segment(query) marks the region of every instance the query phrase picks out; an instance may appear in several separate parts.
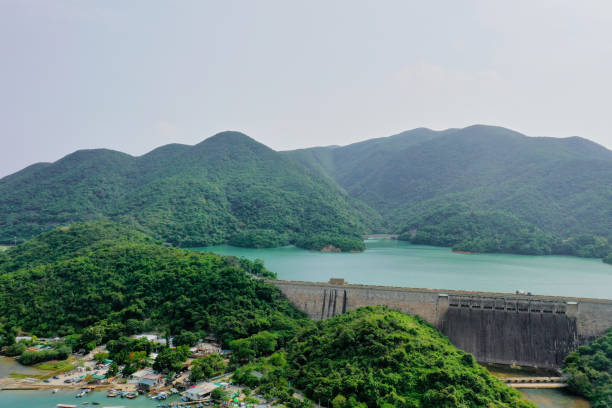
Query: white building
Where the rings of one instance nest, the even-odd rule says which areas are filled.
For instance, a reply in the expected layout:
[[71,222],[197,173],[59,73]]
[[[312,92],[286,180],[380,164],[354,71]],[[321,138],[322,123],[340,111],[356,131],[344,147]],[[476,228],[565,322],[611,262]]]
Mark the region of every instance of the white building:
[[213,383],[204,383],[200,385],[189,389],[185,392],[185,396],[191,401],[203,399],[204,397],[209,396],[212,391],[219,387]]

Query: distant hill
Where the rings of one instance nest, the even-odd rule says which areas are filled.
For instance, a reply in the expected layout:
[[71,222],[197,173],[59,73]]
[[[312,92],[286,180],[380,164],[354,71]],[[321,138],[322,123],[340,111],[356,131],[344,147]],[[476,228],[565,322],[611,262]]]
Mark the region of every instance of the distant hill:
[[[353,197],[359,199],[378,211],[384,218],[386,231],[404,233],[404,237],[415,236],[420,229],[438,225],[449,218],[443,216],[451,207],[454,215],[461,213],[467,217],[475,211],[480,215],[476,220],[481,231],[490,230],[491,214],[507,213],[504,223],[507,229],[529,229],[530,238],[547,236],[561,240],[584,234],[612,238],[612,152],[588,140],[576,137],[562,139],[541,137],[528,137],[517,132],[499,127],[477,125],[461,129],[438,131],[421,128],[384,138],[374,139],[341,147],[336,146],[289,151],[285,154],[332,179]],[[449,227],[444,226],[446,238],[444,243],[431,239],[426,243],[450,245],[463,241],[466,237],[446,233]],[[527,248],[525,253],[537,253],[541,251]],[[439,210],[438,217],[431,215]]]
[[346,146],[318,147],[279,153],[239,132],[222,132],[194,146],[168,144],[139,157],[104,149],[77,151],[54,163],[38,163],[0,180],[0,244],[28,239],[55,226],[101,219],[121,222],[159,240],[183,247],[225,243],[248,247],[273,247],[290,243],[311,249],[363,250],[360,234],[371,232],[399,233],[401,238],[415,243],[448,246],[464,252],[500,252],[534,254],[565,254],[605,258],[612,253],[612,152],[597,144],[578,137],[565,138],[529,137],[505,128],[479,125],[438,131],[422,128]]
[[0,242],[11,242],[16,235],[21,241],[57,225],[107,218],[130,225],[155,237],[179,246],[213,245],[233,240],[248,246],[272,246],[285,244],[323,233],[333,245],[334,237],[351,238],[356,247],[362,245],[359,236],[380,219],[376,213],[348,195],[332,181],[316,172],[238,132],[223,132],[207,139],[195,146],[167,145],[139,157],[105,149],[77,151],[54,163],[37,164],[0,180]]

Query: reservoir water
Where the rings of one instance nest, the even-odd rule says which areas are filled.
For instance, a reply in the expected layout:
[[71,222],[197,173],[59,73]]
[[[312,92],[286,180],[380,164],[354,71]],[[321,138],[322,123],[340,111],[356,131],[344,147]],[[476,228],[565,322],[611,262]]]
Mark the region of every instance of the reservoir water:
[[455,254],[448,248],[412,245],[398,240],[383,239],[378,240],[366,240],[366,251],[359,253],[323,253],[288,247],[265,249],[250,249],[227,246],[218,246],[194,249],[244,257],[251,259],[261,258],[269,270],[277,273],[279,279],[305,281],[326,282],[332,277],[344,278],[350,283],[426,288],[503,292],[512,293],[519,289],[537,294],[612,299],[612,265],[605,264],[599,259],[589,259],[565,256],[534,256],[499,254]]

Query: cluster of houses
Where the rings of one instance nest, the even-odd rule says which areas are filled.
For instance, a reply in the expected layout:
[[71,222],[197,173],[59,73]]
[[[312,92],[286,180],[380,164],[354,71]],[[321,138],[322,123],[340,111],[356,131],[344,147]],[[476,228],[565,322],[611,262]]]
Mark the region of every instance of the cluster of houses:
[[[146,368],[133,373],[127,383],[136,385],[138,389],[144,392],[149,392],[163,385],[164,379],[162,375],[150,368]],[[216,354],[227,355],[232,351],[222,349],[214,336],[209,336],[194,346],[190,348],[191,354],[191,358],[201,358],[210,354]],[[226,386],[228,384],[210,382],[206,382],[186,389],[184,396],[185,400],[196,401],[201,400],[209,396],[215,388]],[[146,338],[148,341],[166,345],[166,339],[151,333],[145,333],[131,336],[134,338]],[[174,383],[178,387],[182,387],[183,383],[179,380]],[[172,338],[170,338],[170,344],[172,345]]]

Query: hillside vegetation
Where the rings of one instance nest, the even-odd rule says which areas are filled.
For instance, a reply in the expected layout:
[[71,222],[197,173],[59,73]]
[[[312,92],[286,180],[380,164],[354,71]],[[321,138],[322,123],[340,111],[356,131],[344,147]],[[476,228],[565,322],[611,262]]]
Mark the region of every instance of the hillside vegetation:
[[501,252],[531,254],[565,254],[609,259],[612,249],[612,152],[590,141],[576,137],[561,139],[527,136],[499,127],[477,125],[461,129],[438,131],[420,128],[385,138],[373,139],[342,147],[321,147],[278,153],[238,132],[222,132],[194,146],[166,145],[140,157],[102,149],[75,152],[54,163],[39,163],[0,180],[0,244],[26,239],[58,225],[102,219],[121,222],[173,246],[188,247],[228,243],[232,245],[259,248],[292,244],[310,249],[363,251],[362,233],[398,233],[401,239],[473,252]]
[[[22,241],[56,225],[106,218],[134,226],[157,238],[177,246],[204,246],[234,241],[256,246],[269,245],[284,245],[315,233],[326,233],[332,240],[336,237],[358,237],[379,219],[376,213],[346,195],[336,184],[241,133],[225,132],[210,138],[195,146],[170,145],[159,148],[141,157],[135,157],[109,150],[78,151],[52,164],[35,165],[0,180],[0,242],[12,242],[15,236]],[[259,239],[263,230],[271,239]]]
[[98,221],[86,223],[75,223],[68,226],[56,228],[41,234],[15,247],[12,247],[5,252],[0,253],[0,273],[13,271],[23,268],[31,268],[35,266],[47,264],[79,256],[84,256],[96,250],[116,245],[121,242],[126,243],[156,243],[154,239],[140,232],[123,225],[106,221]]
[[[251,275],[274,276],[260,264],[241,259],[166,247],[150,243],[118,238],[112,245],[103,244],[107,236],[112,236],[119,227],[109,224],[89,223],[50,232],[36,238],[38,246],[53,244],[72,249],[63,253],[61,260],[37,261],[35,253],[30,253],[31,258],[26,258],[27,251],[18,247],[8,252],[7,265],[24,264],[24,268],[0,274],[0,326],[16,328],[42,336],[63,336],[80,332],[92,326],[97,327],[98,341],[139,331],[146,327],[162,329],[178,334],[183,330],[200,331],[216,333],[226,342],[265,330],[279,333],[292,332],[303,318],[276,289],[255,278]],[[84,241],[100,235],[100,241],[90,240],[88,247],[72,245],[77,241]],[[11,259],[13,253],[19,259]]]
[[[7,265],[22,267],[0,274],[0,348],[27,364],[68,355],[69,350],[90,350],[105,342],[108,353],[97,357],[114,359],[113,373],[122,365],[122,375],[128,375],[148,364],[147,357],[155,347],[159,351],[152,368],[164,373],[182,370],[192,344],[207,333],[214,333],[233,353],[231,364],[236,368],[234,381],[247,384],[258,392],[289,407],[313,407],[312,402],[293,397],[296,390],[301,390],[314,399],[332,398],[334,407],[373,407],[393,405],[399,407],[532,407],[509,388],[491,376],[468,355],[454,348],[444,336],[419,319],[382,308],[363,308],[323,322],[314,323],[292,307],[278,289],[253,276],[275,276],[257,262],[167,247],[150,242],[135,231],[124,239],[115,235],[122,227],[109,223],[85,223],[54,230],[35,238],[36,246],[55,245],[62,249],[60,256],[37,261],[33,246],[25,244],[8,252]],[[47,352],[27,352],[23,343],[14,344],[15,334],[24,332],[41,336],[64,335],[63,342]],[[151,330],[173,335],[177,348],[171,349],[125,336]],[[224,361],[204,359],[195,362],[194,378],[210,376],[226,369]],[[252,375],[255,368],[263,375]]]
[[[568,253],[581,256],[602,257],[601,251],[575,247],[576,242],[589,242],[584,246],[605,246],[607,252],[612,252],[612,152],[590,141],[576,137],[561,139],[526,136],[504,128],[477,125],[462,129],[451,129],[439,132],[426,129],[417,129],[386,138],[374,139],[342,147],[335,146],[284,152],[290,157],[333,180],[353,197],[362,201],[378,211],[385,220],[383,230],[402,234],[402,238],[435,245],[455,245],[463,250],[478,252],[549,253]],[[556,251],[558,243],[572,238],[574,244]]]
[[593,408],[607,408],[612,406],[612,328],[605,335],[586,346],[582,346],[568,356],[564,362],[564,371],[570,375],[568,383],[571,390],[590,399],[593,403]]
[[320,321],[291,341],[288,347],[288,357],[291,379],[315,401],[332,401],[334,406],[455,408],[460,407],[533,407],[530,403],[523,401],[516,392],[507,387],[476,363],[471,355],[460,351],[450,344],[447,338],[420,319],[381,307],[368,307],[355,310],[331,319]]

